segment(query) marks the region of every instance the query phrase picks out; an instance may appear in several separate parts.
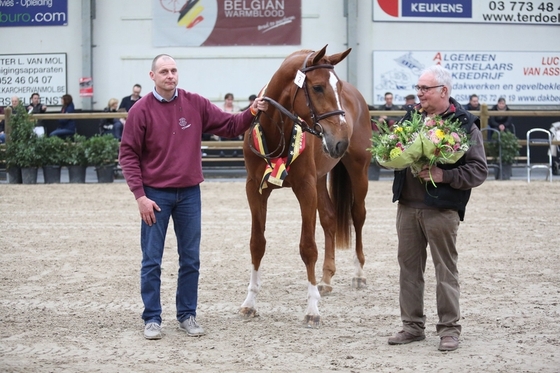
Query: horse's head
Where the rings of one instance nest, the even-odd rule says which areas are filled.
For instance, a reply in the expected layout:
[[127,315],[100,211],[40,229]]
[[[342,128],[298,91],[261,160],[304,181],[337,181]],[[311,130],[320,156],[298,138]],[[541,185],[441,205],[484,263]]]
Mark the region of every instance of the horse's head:
[[341,98],[342,84],[334,71],[334,66],[341,61],[350,53],[351,49],[346,50],[345,52],[326,56],[326,46],[317,52],[303,51],[299,52],[299,65],[296,72],[302,79],[301,88],[297,87],[293,99],[293,108],[294,112],[304,118],[312,133],[321,137],[323,150],[332,158],[341,158],[348,148],[351,131],[346,121]]

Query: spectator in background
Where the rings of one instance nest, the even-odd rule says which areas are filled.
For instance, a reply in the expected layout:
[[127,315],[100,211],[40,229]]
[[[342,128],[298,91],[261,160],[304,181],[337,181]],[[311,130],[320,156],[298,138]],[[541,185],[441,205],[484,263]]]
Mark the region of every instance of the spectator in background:
[[[100,123],[100,134],[104,135],[106,134],[110,134],[120,141],[122,136],[123,127],[123,123],[120,118],[103,118]],[[115,98],[111,98],[108,102],[108,106],[104,108],[103,112],[117,112],[118,104],[118,100]],[[118,110],[126,111],[124,108]]]
[[[76,125],[74,119],[59,119],[58,122],[59,124],[57,129],[51,132],[49,136],[57,136],[63,138],[69,137],[74,135],[76,131]],[[62,101],[63,105],[61,109],[61,113],[65,113],[67,114],[75,112],[72,96],[68,94],[62,95]]]
[[464,107],[465,110],[476,111],[480,111],[481,109],[479,99],[477,95],[476,94],[472,94],[469,98],[469,103],[467,103]]
[[[15,96],[14,96],[12,97],[11,98],[11,105],[7,106],[10,107],[12,111],[12,115],[16,115],[16,108],[20,103],[19,97]],[[0,121],[0,143],[4,143],[6,138],[5,135],[5,120]],[[1,112],[2,114],[4,113],[4,109],[3,107]]]
[[30,98],[30,105],[27,107],[28,113],[45,113],[47,110],[47,106],[43,104],[41,104],[40,99],[40,95],[37,93],[33,93]]
[[119,109],[124,108],[128,112],[133,105],[143,96],[140,96],[140,95],[142,88],[140,84],[135,84],[133,87],[133,91],[131,95],[123,98],[119,106]]
[[412,109],[416,104],[416,97],[414,94],[410,94],[405,97],[405,103],[401,109],[407,111]]
[[253,103],[257,97],[255,94],[251,94],[253,95],[250,95],[248,99],[250,104],[245,107],[240,110],[243,111],[247,109],[251,106],[252,106]]
[[[234,104],[234,95],[231,93],[226,93],[224,97],[224,102],[221,108],[224,112],[231,113],[237,113],[241,111],[238,106]],[[220,137],[220,141],[234,141],[244,139],[242,134],[236,137],[230,138]],[[233,151],[232,157],[237,157],[238,155],[237,151]],[[225,157],[225,153],[222,151],[220,151],[220,157]]]
[[[47,110],[47,105],[41,104],[40,99],[40,95],[37,93],[33,93],[30,98],[30,104],[27,108],[29,114],[36,114],[45,113]],[[43,125],[41,120],[37,120],[34,131],[38,136],[43,136],[45,133],[45,129]]]
[[[399,110],[401,109],[393,104],[393,94],[390,92],[386,92],[384,96],[385,104],[380,106],[378,110],[382,111]],[[389,126],[399,119],[398,117],[394,117],[380,116],[378,120],[380,122],[386,122]]]
[[[501,131],[507,131],[515,133],[514,128],[513,121],[511,116],[506,116],[504,112],[504,116],[490,116],[488,121],[489,127]],[[498,103],[489,110],[494,111],[508,111],[510,110],[506,103],[505,98],[502,97],[498,99]],[[492,131],[488,131],[488,138],[491,139]]]

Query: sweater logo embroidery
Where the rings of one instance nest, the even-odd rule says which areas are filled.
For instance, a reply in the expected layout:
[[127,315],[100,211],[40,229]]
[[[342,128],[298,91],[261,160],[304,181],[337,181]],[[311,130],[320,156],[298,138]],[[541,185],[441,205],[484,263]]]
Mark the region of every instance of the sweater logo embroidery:
[[192,125],[186,122],[188,121],[184,118],[180,118],[179,120],[179,124],[182,130],[189,128]]

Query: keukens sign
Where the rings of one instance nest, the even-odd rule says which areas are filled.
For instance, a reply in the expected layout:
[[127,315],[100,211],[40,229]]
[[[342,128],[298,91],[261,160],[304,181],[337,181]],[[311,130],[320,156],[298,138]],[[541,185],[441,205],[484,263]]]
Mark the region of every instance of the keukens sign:
[[373,0],[373,21],[413,22],[444,22],[467,23],[484,23],[493,24],[497,23],[518,24],[560,25],[560,0],[515,1],[473,0]]
[[301,44],[301,0],[178,0],[174,1],[164,0],[153,0],[153,43],[155,47],[182,46],[204,46],[297,45]]

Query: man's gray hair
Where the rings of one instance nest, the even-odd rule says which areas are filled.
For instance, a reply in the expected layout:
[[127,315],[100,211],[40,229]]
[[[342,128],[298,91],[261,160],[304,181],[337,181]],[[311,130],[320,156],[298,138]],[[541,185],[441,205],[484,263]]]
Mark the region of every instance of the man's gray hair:
[[452,76],[450,71],[440,65],[432,65],[423,70],[422,75],[428,73],[434,75],[438,85],[445,85],[448,89],[448,94],[451,95],[452,85]]

